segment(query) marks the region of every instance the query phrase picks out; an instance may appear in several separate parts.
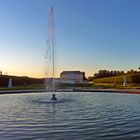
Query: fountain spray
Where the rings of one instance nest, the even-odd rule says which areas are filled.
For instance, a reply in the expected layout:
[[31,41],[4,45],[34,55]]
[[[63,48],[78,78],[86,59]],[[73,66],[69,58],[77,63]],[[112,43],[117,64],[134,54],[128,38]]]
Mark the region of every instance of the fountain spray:
[[51,50],[51,54],[52,66],[52,98],[50,99],[54,100],[58,100],[57,99],[55,96],[55,80],[54,82],[55,78],[55,51],[54,53],[55,49],[55,33],[54,18],[54,9],[52,5],[49,10],[49,17],[48,21],[49,27],[49,42]]

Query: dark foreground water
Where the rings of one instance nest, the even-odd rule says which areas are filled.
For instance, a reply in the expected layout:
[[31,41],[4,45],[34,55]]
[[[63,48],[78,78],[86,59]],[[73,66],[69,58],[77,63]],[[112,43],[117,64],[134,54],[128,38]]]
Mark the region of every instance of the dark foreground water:
[[27,139],[36,140],[140,140],[140,95],[136,95],[113,93],[76,93],[61,93],[56,96],[60,99],[55,103],[50,102],[50,94],[43,93],[39,93],[4,95],[0,95],[0,140],[29,140]]

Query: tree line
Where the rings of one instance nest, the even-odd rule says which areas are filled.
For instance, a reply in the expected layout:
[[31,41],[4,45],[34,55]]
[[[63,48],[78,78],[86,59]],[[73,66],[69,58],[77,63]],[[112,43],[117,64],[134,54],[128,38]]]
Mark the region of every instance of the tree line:
[[8,85],[9,79],[12,79],[12,85],[15,86],[24,86],[25,87],[27,85],[42,84],[44,83],[44,79],[40,78],[34,78],[23,76],[22,77],[16,76],[2,75],[0,75],[0,87],[7,87]]
[[[102,78],[115,76],[119,76],[131,74],[135,74],[140,73],[140,71],[139,71],[131,69],[131,70],[126,71],[128,72],[114,70],[108,71],[110,70],[100,70],[92,76],[90,76],[89,75],[88,80],[91,81],[94,79]],[[140,66],[139,69],[140,70]]]

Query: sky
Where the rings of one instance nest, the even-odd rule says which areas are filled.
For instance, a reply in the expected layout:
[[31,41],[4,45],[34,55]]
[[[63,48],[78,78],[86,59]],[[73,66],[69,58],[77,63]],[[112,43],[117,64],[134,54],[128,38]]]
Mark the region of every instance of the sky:
[[140,57],[140,0],[0,0],[0,70],[2,70],[4,74],[35,77],[45,77],[47,63],[45,57],[47,48],[48,32],[48,12],[51,5],[53,5],[55,10],[55,46],[56,50],[55,61],[55,73],[56,77],[59,77],[60,72],[70,70],[77,70],[84,71],[87,76],[91,76],[100,69],[113,70],[122,70],[126,71],[131,69],[138,70]]

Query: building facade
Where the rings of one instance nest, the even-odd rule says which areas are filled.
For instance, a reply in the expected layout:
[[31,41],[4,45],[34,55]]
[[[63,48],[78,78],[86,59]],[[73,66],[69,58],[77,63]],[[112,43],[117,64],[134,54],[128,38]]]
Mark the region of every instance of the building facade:
[[78,83],[82,83],[83,81],[83,73],[79,71],[63,71],[60,75],[60,79],[61,83],[72,83],[70,84]]

